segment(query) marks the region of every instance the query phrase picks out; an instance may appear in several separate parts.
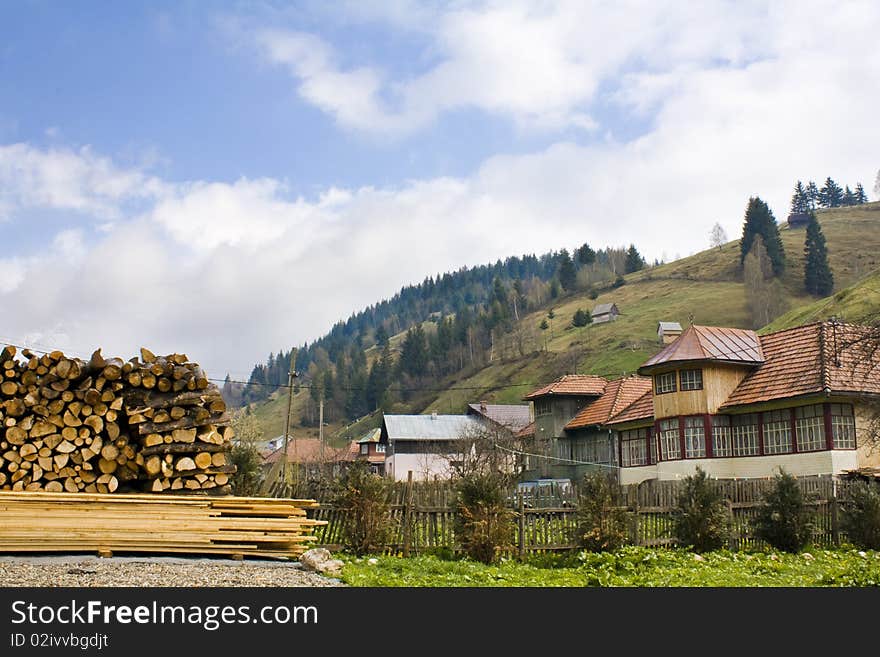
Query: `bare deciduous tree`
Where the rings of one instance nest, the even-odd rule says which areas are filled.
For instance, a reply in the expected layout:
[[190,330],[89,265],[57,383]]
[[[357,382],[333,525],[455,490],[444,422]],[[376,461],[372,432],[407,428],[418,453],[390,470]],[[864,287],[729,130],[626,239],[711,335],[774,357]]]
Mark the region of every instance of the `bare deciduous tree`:
[[773,276],[772,264],[760,235],[756,235],[752,246],[743,264],[745,290],[747,303],[754,328],[759,328],[767,324],[785,311],[785,299],[784,290],[780,281]]
[[710,244],[712,247],[716,247],[720,250],[724,244],[728,242],[728,237],[723,227],[717,222],[716,222],[710,232]]

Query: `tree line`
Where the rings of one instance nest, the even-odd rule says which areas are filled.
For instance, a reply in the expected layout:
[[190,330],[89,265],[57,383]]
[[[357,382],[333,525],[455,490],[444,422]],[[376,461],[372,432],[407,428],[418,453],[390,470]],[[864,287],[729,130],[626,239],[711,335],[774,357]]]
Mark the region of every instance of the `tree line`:
[[857,183],[853,191],[848,184],[842,188],[829,175],[820,189],[813,180],[804,185],[801,180],[797,181],[791,201],[790,214],[806,214],[820,208],[831,208],[864,204],[869,201],[861,183]]
[[[295,368],[309,384],[309,401],[302,419],[305,426],[317,424],[317,406],[323,398],[325,420],[354,419],[380,408],[389,409],[395,402],[412,400],[414,390],[443,377],[481,368],[503,354],[520,356],[540,348],[537,327],[527,327],[520,321],[527,313],[565,294],[588,290],[593,298],[602,289],[621,283],[624,274],[640,270],[648,264],[635,247],[594,249],[586,243],[570,251],[565,248],[538,256],[528,255],[426,278],[421,284],[403,287],[399,293],[337,323],[326,336],[297,348]],[[270,354],[266,362],[255,365],[246,386],[233,382],[228,375],[222,391],[231,405],[245,405],[265,399],[279,386],[287,384],[293,349]],[[403,333],[402,339],[392,340],[393,336]]]

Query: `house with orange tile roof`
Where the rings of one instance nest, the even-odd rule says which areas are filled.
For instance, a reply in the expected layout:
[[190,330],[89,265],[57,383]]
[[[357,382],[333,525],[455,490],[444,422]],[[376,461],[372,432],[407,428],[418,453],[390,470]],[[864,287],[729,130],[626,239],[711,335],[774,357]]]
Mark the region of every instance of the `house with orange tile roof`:
[[[716,478],[749,478],[773,476],[780,467],[795,475],[834,475],[860,468],[880,466],[880,454],[871,451],[873,404],[880,399],[880,351],[874,350],[868,327],[824,321],[760,336],[751,330],[693,325],[640,367],[637,376],[605,382],[602,392],[577,399],[584,404],[572,414],[570,405],[563,409],[552,395],[553,383],[526,396],[535,404],[536,443],[545,435],[544,476],[577,476],[593,468],[617,472],[620,483],[634,483],[648,479],[676,479],[693,473],[698,466]],[[543,415],[537,411],[539,402],[548,410]]]

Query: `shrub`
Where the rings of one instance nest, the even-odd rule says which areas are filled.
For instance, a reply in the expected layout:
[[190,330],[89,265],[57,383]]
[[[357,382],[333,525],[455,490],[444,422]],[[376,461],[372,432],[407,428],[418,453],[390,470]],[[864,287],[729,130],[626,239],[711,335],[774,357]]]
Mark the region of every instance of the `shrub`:
[[729,533],[729,519],[724,499],[718,487],[711,481],[703,470],[698,467],[695,474],[684,479],[682,490],[678,495],[674,529],[675,536],[681,544],[692,547],[696,552],[706,552],[724,547]]
[[461,477],[457,482],[457,512],[454,525],[456,536],[465,554],[471,558],[486,564],[491,564],[498,560],[505,549],[510,547],[513,533],[513,514],[505,502],[505,488],[503,477],[494,473],[472,472]]
[[599,294],[599,293],[595,286],[591,286],[589,289],[588,295],[591,300],[594,300],[598,298]]
[[230,453],[230,463],[236,467],[236,472],[230,480],[233,495],[242,496],[252,496],[258,494],[262,481],[261,467],[262,459],[257,449],[252,443],[240,442],[234,445]]
[[623,276],[622,275],[618,275],[614,281],[612,285],[613,288],[617,288],[624,285],[625,284],[625,280]]
[[757,538],[765,541],[774,548],[789,552],[798,552],[810,542],[813,523],[813,514],[806,504],[795,477],[780,469],[773,486],[764,496],[764,503],[759,509],[758,514],[754,521],[754,531]]
[[853,544],[867,549],[880,550],[880,492],[877,485],[865,482],[855,482],[848,490],[846,496],[846,503],[843,507],[842,520],[842,527]]
[[572,324],[576,327],[581,327],[586,326],[591,323],[592,319],[590,314],[583,309],[579,309],[573,314]]
[[391,486],[389,480],[371,473],[366,462],[356,462],[336,481],[331,499],[332,503],[345,514],[342,532],[344,548],[356,554],[363,554],[382,551],[390,538],[391,532],[390,498]]
[[579,490],[577,512],[577,539],[580,546],[591,551],[608,551],[617,549],[628,541],[627,516],[625,510],[615,507],[614,495],[617,486],[613,478],[600,472],[585,475]]

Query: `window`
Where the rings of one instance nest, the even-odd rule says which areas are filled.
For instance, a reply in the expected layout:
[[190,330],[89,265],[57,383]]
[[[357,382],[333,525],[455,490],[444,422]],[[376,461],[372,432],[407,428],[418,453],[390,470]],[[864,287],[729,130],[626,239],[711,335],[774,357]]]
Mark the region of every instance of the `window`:
[[648,429],[634,429],[620,432],[621,457],[622,459],[621,465],[625,467],[648,465],[647,441],[648,437]]
[[795,409],[796,426],[798,446],[798,451],[812,451],[821,450],[827,448],[824,426],[824,415],[822,405],[816,405],[801,407]]
[[360,454],[363,455],[367,455],[369,451],[369,445],[365,443],[360,446]]
[[836,449],[856,449],[855,423],[852,405],[846,404],[830,404],[833,447]]
[[764,449],[765,454],[782,454],[792,452],[791,417],[790,409],[788,409],[763,413],[763,427]]
[[733,456],[741,456],[756,455],[759,453],[758,442],[758,435],[757,414],[747,414],[745,415],[731,416],[731,435],[733,451]]
[[680,370],[680,391],[700,390],[703,388],[702,377],[702,369],[696,369],[692,370]]
[[732,456],[731,423],[729,416],[714,416],[712,422],[713,457],[727,457]]
[[655,394],[661,394],[675,392],[676,388],[676,380],[675,371],[662,374],[658,374],[654,376]]
[[378,453],[385,453],[386,451],[386,445],[381,443],[377,443],[376,446],[376,450],[374,450]]
[[705,437],[705,425],[703,417],[687,417],[684,421],[685,455],[686,458],[705,458],[706,454]]
[[660,420],[659,429],[660,456],[661,460],[676,460],[681,458],[679,427],[679,422],[677,418]]
[[543,416],[551,414],[552,410],[551,403],[549,399],[539,399],[535,401],[535,412],[536,416]]

